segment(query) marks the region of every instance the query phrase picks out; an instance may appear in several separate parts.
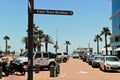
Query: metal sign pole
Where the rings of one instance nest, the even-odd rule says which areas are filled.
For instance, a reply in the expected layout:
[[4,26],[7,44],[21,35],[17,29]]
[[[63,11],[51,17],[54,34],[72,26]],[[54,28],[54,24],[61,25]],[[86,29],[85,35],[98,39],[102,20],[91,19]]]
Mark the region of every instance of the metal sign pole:
[[73,15],[73,12],[72,11],[58,10],[48,10],[38,9],[34,9],[34,0],[28,0],[28,79],[26,80],[33,80],[33,26],[34,18],[34,14],[46,14],[61,15]]
[[28,79],[26,80],[33,80],[33,21],[34,17],[33,13],[34,7],[34,0],[28,0]]

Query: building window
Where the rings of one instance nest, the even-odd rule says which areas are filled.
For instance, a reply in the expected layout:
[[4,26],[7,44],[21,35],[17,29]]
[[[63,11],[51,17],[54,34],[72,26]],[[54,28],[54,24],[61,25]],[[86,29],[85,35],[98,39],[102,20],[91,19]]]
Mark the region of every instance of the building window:
[[120,30],[120,22],[118,26],[119,28]]

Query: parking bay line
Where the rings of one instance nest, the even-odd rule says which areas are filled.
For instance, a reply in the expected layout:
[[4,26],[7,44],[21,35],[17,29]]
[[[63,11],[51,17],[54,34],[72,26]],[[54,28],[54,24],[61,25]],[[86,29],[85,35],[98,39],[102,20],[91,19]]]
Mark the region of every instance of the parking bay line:
[[83,74],[87,74],[89,72],[85,71],[80,71],[76,73]]

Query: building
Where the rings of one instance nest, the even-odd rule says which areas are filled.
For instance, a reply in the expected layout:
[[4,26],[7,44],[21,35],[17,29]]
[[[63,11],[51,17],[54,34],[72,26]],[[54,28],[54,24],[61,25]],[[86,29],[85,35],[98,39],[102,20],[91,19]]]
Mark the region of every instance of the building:
[[112,48],[112,54],[114,55],[118,55],[119,52],[120,54],[120,51],[116,51],[117,48],[120,47],[120,0],[110,0],[112,4],[112,16],[110,18],[112,21],[112,36],[110,40],[110,44]]

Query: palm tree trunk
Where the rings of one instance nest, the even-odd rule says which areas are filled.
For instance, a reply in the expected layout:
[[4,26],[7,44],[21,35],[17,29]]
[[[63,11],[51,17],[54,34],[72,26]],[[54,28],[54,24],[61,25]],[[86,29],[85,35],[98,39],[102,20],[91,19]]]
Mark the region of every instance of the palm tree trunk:
[[99,41],[97,39],[97,54],[99,54]]
[[68,44],[66,44],[66,51],[68,54]]
[[106,55],[108,55],[107,46],[107,35],[105,35],[105,45],[106,51]]
[[25,49],[28,49],[28,43],[26,41],[25,45]]
[[45,51],[48,52],[48,43],[45,43]]
[[41,38],[40,40],[39,50],[41,53]]
[[5,54],[7,54],[7,40],[4,42],[6,43],[5,50]]

